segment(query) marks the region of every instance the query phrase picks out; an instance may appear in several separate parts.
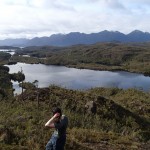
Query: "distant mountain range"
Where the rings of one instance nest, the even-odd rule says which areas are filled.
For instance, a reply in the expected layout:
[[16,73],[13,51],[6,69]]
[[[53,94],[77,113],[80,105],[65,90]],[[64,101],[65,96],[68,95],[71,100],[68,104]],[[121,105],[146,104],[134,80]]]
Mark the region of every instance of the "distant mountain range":
[[78,32],[72,32],[68,34],[54,34],[49,37],[36,37],[32,39],[27,39],[23,38],[19,39],[10,39],[0,40],[0,46],[24,46],[22,47],[31,46],[42,46],[46,45],[57,46],[69,46],[79,44],[93,44],[99,42],[146,42],[150,41],[150,33],[146,32],[138,31],[140,30],[135,30],[128,34],[124,34],[120,32],[116,31],[110,31],[104,30],[104,31],[97,33],[86,34]]

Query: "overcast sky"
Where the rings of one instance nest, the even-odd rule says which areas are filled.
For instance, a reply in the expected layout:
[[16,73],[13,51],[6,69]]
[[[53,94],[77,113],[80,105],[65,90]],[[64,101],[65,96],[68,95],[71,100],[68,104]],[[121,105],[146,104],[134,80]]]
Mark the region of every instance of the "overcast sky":
[[150,0],[0,0],[0,39],[11,38],[29,38],[45,36],[49,36],[52,34],[62,33],[65,34],[71,32],[93,33],[98,32],[105,30],[114,31],[119,31],[126,34],[136,29],[141,30],[145,32],[150,32]]

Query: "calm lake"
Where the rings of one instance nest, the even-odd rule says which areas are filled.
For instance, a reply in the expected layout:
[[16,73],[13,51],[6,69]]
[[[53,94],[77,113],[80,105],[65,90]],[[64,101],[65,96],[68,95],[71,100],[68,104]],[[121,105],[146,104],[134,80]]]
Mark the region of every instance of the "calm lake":
[[[69,68],[62,66],[53,66],[51,65],[49,66],[41,64],[32,64],[18,63],[15,65],[11,65],[9,66],[10,70],[10,73],[15,73],[22,70],[26,77],[25,81],[28,82],[28,81],[33,82],[34,80],[38,80],[39,81],[38,86],[41,87],[47,87],[52,84],[58,85],[66,88],[73,89],[89,89],[95,87],[116,87],[125,89],[130,88],[136,88],[141,90],[148,91],[150,90],[150,77],[146,77],[142,74],[130,73],[122,71],[113,72],[109,71],[96,71],[85,69],[81,69]],[[15,89],[16,89],[16,93],[20,93],[21,89],[18,87],[18,83],[14,82],[13,84]]]

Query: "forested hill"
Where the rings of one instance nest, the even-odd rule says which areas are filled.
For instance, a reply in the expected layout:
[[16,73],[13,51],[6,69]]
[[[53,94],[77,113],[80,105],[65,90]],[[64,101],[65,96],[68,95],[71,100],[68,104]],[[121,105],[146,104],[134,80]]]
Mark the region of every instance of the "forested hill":
[[[17,51],[16,55],[12,56],[12,61],[17,61],[29,63],[40,63],[56,65],[63,65],[72,67],[83,68],[98,70],[124,70],[126,71],[142,73],[146,75],[150,75],[150,44],[149,42],[141,43],[115,43],[110,42],[106,43],[98,43],[90,45],[78,45],[67,47],[54,47],[50,46],[32,47],[27,47]],[[31,57],[21,57],[24,55],[28,55]]]
[[54,34],[49,37],[36,37],[32,39],[27,39],[23,38],[17,39],[10,39],[0,40],[0,46],[25,46],[23,47],[30,46],[42,46],[46,45],[57,46],[69,46],[79,44],[93,44],[99,42],[110,42],[114,41],[123,42],[145,42],[150,41],[150,33],[146,32],[138,31],[140,30],[135,30],[128,34],[124,34],[120,32],[116,31],[114,32],[105,30],[98,33],[94,33],[88,34],[77,32],[73,32],[66,34]]

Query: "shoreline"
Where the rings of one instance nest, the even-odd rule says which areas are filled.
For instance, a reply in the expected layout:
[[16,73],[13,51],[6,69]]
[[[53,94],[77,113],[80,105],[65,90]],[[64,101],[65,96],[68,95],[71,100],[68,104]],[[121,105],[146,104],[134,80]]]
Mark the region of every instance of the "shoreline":
[[[7,65],[13,65],[19,63],[34,64],[41,64],[49,66],[48,65],[60,66],[64,66],[70,68],[83,69],[87,69],[97,71],[110,71],[114,72],[119,71],[123,71],[131,73],[134,73],[141,74],[147,77],[150,77],[150,73],[146,72],[130,70],[122,68],[122,66],[111,66],[99,64],[99,65],[91,63],[87,64],[80,64],[82,63],[75,65],[69,64],[65,64],[61,63],[63,64],[53,63],[47,63],[43,62],[43,59],[39,58],[28,57],[28,59],[33,59],[32,58],[34,59],[33,62],[29,61],[30,60],[25,60],[25,61],[23,60],[14,62],[16,61],[9,62]],[[26,57],[22,57],[21,55],[21,58],[23,58],[27,59]]]
[[[111,70],[106,69],[101,70],[95,69],[90,69],[86,67],[87,68],[79,68],[79,66],[75,66],[53,65],[46,65],[43,63],[31,63],[33,64],[27,63],[18,62],[18,66],[22,66],[26,65],[28,69],[29,67],[34,68],[35,68],[39,66],[41,69],[45,66],[48,70],[49,66],[51,69],[51,66],[55,68],[56,67],[61,68],[61,67],[68,70],[67,68],[71,68],[69,70],[74,68],[79,70],[73,71],[77,72],[82,71],[80,72],[85,72],[86,70],[90,72],[92,72],[92,74],[96,74],[102,71],[103,72],[101,73],[106,75],[101,79],[100,79],[102,82],[103,78],[107,78],[108,80],[109,74],[114,74],[115,76],[119,74],[124,74],[128,76],[126,77],[130,77],[126,79],[125,79],[120,79],[120,77],[117,79],[114,78],[110,79],[114,84],[114,86],[110,84],[107,83],[107,81],[101,84],[96,84],[95,82],[93,86],[92,84],[87,87],[86,87],[83,89],[82,85],[81,87],[77,86],[76,88],[74,87],[71,78],[71,87],[67,87],[69,86],[64,84],[65,87],[69,89],[75,89],[86,90],[92,88],[94,88],[94,85],[97,85],[97,87],[115,87],[122,89],[122,88],[125,89],[131,88],[140,90],[141,91],[147,91],[149,86],[147,86],[147,82],[140,83],[140,81],[137,82],[137,81],[135,77],[134,81],[132,86],[132,81],[131,81],[130,76],[137,76],[141,78],[145,78],[145,80],[149,82],[149,78],[146,79],[143,74],[139,73],[136,73],[130,72],[126,70],[119,69]],[[44,85],[40,86],[42,84],[39,85],[40,87],[47,87],[56,81],[51,81],[53,82],[49,82],[49,84]],[[123,82],[125,81],[130,83],[129,86],[125,87],[127,86],[122,86],[122,83],[127,84]],[[41,83],[43,82],[43,78],[41,81],[37,76],[37,80]],[[78,80],[81,77],[77,77],[78,79],[76,79],[72,80],[78,81]],[[28,80],[29,77],[27,77],[26,83],[27,82],[31,80]],[[59,83],[55,85],[61,85],[61,83]],[[118,82],[116,84],[116,80],[120,81]],[[13,68],[16,66],[14,65],[12,68]],[[97,80],[98,81],[99,81],[98,77]],[[84,80],[83,78],[83,82],[84,84]],[[31,75],[30,78],[32,78]],[[135,83],[136,81],[136,84],[133,84]],[[108,73],[108,78],[107,76]],[[10,66],[11,68],[11,64]],[[28,75],[28,73],[26,74]],[[97,72],[94,72],[95,71]]]

